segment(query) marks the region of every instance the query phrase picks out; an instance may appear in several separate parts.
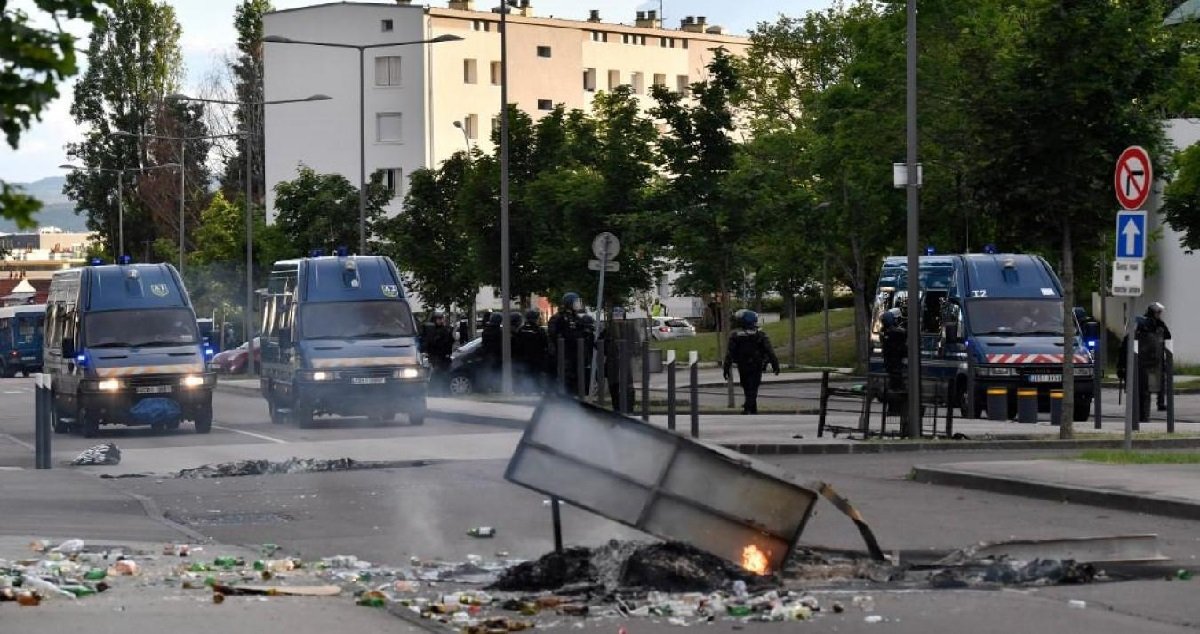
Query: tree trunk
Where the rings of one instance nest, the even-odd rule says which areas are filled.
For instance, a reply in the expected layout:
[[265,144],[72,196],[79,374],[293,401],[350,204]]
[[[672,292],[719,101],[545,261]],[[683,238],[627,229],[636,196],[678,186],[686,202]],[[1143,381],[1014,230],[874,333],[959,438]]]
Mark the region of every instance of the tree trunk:
[[852,288],[854,295],[854,312],[856,356],[856,372],[865,373],[869,367],[870,341],[870,304],[868,300],[868,294],[866,269],[857,237],[851,236],[852,261]]
[[1075,321],[1073,308],[1075,299],[1073,258],[1070,221],[1064,218],[1063,225],[1062,254],[1063,258],[1062,267],[1064,326],[1063,394],[1060,427],[1060,439],[1070,439],[1074,437],[1073,429],[1075,397],[1074,372],[1075,341],[1076,335]]

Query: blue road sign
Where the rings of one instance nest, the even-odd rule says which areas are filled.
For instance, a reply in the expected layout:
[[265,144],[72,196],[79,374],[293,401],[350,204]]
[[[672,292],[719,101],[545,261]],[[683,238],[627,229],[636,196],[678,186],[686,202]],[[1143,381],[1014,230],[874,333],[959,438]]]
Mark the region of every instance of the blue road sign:
[[1146,244],[1147,232],[1145,211],[1122,211],[1117,213],[1116,222],[1116,259],[1135,259],[1140,260],[1146,258]]

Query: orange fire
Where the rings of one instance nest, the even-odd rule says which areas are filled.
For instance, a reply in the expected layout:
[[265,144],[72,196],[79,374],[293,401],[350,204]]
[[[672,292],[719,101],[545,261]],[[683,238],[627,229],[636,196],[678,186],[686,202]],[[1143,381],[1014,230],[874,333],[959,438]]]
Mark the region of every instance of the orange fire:
[[742,554],[742,567],[749,571],[759,575],[764,575],[768,572],[769,553],[765,553],[752,543],[744,548]]

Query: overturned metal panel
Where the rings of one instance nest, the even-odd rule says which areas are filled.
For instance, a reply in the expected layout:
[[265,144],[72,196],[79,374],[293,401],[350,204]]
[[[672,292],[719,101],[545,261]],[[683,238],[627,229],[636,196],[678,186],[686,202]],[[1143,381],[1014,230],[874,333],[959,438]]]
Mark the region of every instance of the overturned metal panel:
[[685,542],[743,566],[748,555],[765,555],[767,573],[780,570],[809,518],[819,495],[817,491],[797,484],[779,469],[724,449],[705,444],[634,419],[576,401],[547,399],[538,407],[506,470],[506,479],[661,538]]

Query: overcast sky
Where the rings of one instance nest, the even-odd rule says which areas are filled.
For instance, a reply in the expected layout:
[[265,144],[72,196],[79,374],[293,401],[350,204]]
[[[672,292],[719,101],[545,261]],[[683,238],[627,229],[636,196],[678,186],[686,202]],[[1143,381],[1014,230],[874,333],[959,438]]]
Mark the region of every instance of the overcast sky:
[[[72,90],[69,82],[62,87],[63,96],[44,113],[43,120],[22,136],[19,150],[14,151],[5,144],[0,145],[0,179],[10,182],[27,182],[63,173],[57,166],[67,161],[63,147],[65,143],[79,139],[80,135],[69,114]],[[185,92],[195,92],[195,86],[232,47],[235,39],[231,18],[240,0],[166,0],[175,7],[183,32],[181,43],[187,74]],[[832,0],[662,0],[662,13],[666,26],[677,27],[680,19],[687,15],[705,15],[709,23],[725,26],[731,33],[744,34],[761,21],[773,21],[779,14],[801,15],[810,10],[821,9],[833,4]],[[536,15],[578,19],[586,18],[589,9],[599,9],[605,22],[631,23],[637,10],[659,9],[659,0],[531,0]],[[272,0],[275,8],[282,9],[318,4],[318,0]],[[34,13],[32,0],[13,0],[11,6]],[[71,29],[78,35],[86,35],[86,28],[77,24]],[[432,6],[446,6],[445,0],[433,0]]]

